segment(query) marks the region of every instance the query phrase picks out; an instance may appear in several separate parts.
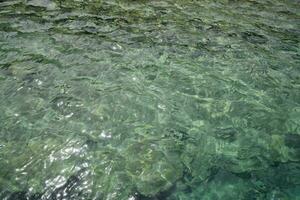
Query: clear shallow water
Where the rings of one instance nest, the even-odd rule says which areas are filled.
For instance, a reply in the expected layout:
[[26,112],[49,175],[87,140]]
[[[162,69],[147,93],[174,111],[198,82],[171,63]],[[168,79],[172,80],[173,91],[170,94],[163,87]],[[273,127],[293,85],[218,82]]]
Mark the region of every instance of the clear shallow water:
[[173,200],[292,199],[300,199],[300,45],[300,7],[298,0],[250,1],[221,0],[185,1],[116,1],[96,0],[84,1],[68,0],[64,1],[54,0],[1,0],[0,6],[0,199],[43,199],[156,200]]

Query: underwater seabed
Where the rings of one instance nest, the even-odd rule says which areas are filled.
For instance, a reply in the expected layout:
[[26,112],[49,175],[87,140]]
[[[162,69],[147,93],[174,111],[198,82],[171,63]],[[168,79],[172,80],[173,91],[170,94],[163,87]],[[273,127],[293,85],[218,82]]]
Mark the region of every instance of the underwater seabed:
[[135,0],[1,0],[0,8],[0,199],[9,200],[233,200],[300,200],[300,14],[299,0],[219,0]]

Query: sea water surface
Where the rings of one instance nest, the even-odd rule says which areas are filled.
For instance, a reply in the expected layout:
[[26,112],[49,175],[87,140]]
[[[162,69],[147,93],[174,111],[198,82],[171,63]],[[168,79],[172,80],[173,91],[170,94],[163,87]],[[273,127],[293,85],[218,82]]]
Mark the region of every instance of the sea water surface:
[[9,200],[255,200],[300,200],[300,0],[0,0],[0,199]]

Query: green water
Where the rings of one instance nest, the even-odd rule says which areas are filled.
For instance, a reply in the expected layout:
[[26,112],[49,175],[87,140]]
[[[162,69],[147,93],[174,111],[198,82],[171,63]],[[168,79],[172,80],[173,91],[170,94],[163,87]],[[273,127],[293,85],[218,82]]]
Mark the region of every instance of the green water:
[[300,0],[135,0],[0,0],[0,199],[13,200],[213,200],[295,200],[300,198]]

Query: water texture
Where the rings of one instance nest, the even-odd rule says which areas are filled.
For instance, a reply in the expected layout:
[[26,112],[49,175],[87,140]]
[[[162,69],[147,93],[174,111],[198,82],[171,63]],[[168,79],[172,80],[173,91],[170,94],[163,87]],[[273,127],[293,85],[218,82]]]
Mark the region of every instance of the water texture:
[[300,0],[115,0],[0,0],[0,199],[11,200],[227,200],[289,200],[300,199]]

